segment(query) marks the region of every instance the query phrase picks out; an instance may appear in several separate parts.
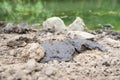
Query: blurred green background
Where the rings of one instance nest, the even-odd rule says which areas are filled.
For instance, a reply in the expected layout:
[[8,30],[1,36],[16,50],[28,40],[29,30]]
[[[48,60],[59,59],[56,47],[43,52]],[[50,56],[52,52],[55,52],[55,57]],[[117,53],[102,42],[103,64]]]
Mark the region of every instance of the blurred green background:
[[29,24],[36,23],[41,23],[48,18],[53,16],[57,16],[61,17],[64,21],[66,25],[68,25],[73,22],[76,17],[78,16],[82,18],[89,29],[98,29],[102,28],[98,25],[101,24],[111,24],[114,26],[114,30],[120,30],[120,0],[0,0],[0,20],[3,21],[9,22],[22,23],[31,23]]

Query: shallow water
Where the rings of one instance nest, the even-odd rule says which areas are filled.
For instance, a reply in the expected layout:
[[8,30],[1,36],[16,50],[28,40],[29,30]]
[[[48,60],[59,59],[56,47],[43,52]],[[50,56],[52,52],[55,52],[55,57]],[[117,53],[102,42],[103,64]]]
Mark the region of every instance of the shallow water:
[[119,22],[120,12],[119,13],[120,9],[119,0],[110,0],[112,1],[108,0],[73,0],[75,1],[71,0],[67,1],[68,0],[56,1],[58,0],[54,1],[51,1],[53,0],[49,1],[45,0],[42,2],[46,3],[44,5],[45,9],[47,9],[49,11],[53,12],[52,16],[59,16],[64,20],[67,25],[68,25],[77,17],[75,16],[80,16],[85,22],[86,26],[90,28],[91,29],[99,29],[102,27],[98,25],[101,24],[108,24],[108,23],[113,25],[115,27],[112,29],[116,30],[120,30],[120,29],[119,25],[120,26]]

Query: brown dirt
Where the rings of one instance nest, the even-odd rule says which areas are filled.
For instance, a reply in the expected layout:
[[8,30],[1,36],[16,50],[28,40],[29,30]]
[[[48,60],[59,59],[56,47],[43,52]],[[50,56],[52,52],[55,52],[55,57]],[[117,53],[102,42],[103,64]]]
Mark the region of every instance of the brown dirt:
[[[14,33],[10,34],[6,34],[4,33],[0,34],[0,80],[120,80],[120,39],[115,40],[111,35],[108,35],[97,40],[97,43],[99,43],[107,47],[108,48],[108,52],[102,52],[98,50],[87,50],[79,54],[75,55],[74,54],[73,61],[67,62],[60,62],[56,61],[45,63],[38,63],[37,61],[38,57],[39,59],[43,57],[44,55],[42,47],[36,45],[38,45],[38,44],[28,40],[36,37],[33,36],[39,37],[38,33],[36,32],[31,32],[27,34],[18,34]],[[18,46],[12,47],[11,48],[11,44],[7,44],[8,42],[16,40],[17,39],[18,39],[25,42],[17,43]],[[30,38],[27,40],[25,39],[19,39],[20,36]],[[46,39],[42,38],[41,41]]]

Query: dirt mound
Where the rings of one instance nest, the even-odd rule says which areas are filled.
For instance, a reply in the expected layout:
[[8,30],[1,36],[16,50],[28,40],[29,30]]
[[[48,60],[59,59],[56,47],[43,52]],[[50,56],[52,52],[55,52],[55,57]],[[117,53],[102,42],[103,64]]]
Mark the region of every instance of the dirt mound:
[[[98,34],[99,33],[96,34],[97,38],[96,41],[95,41],[83,39],[76,38],[78,39],[72,39],[68,37],[68,36],[64,34],[46,33],[41,33],[40,31],[36,32],[30,32],[26,34],[26,31],[25,33],[20,31],[20,33],[14,33],[10,32],[10,34],[6,33],[1,33],[0,36],[0,80],[81,80],[91,80],[89,79],[96,80],[119,80],[120,78],[120,67],[119,69],[120,63],[120,41],[119,34],[120,32],[116,32],[112,31],[108,34],[108,32],[102,32]],[[43,62],[47,62],[48,63],[43,63]]]

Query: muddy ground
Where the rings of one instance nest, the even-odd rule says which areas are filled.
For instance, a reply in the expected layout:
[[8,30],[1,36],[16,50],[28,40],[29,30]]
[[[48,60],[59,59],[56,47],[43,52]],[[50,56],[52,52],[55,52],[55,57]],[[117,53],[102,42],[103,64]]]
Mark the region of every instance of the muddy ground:
[[[120,80],[120,32],[116,32],[112,31],[111,32],[107,32],[108,34],[99,38],[97,38],[96,43],[98,43],[106,47],[109,50],[104,52],[97,49],[90,49],[83,51],[80,52],[74,55],[72,55],[72,60],[66,62],[64,61],[59,62],[57,61],[56,60],[44,63],[45,62],[41,63],[40,61],[45,55],[45,51],[43,47],[37,44],[47,39],[50,40],[53,40],[58,37],[58,40],[62,40],[67,37],[63,36],[54,36],[54,38],[50,39],[48,39],[48,36],[45,36],[45,35],[41,37],[40,35],[43,35],[38,31],[36,32],[32,31],[34,32],[24,33],[26,34],[10,33],[1,33],[0,36],[0,80]],[[93,32],[96,33],[98,35],[102,34],[104,32],[100,32],[96,31],[98,32]],[[20,43],[13,43],[16,41],[20,41]],[[24,42],[22,41],[23,39],[24,41]],[[41,54],[36,54],[39,53]],[[34,38],[34,42],[33,40]]]

